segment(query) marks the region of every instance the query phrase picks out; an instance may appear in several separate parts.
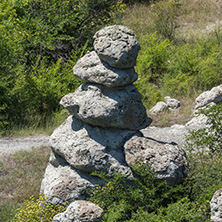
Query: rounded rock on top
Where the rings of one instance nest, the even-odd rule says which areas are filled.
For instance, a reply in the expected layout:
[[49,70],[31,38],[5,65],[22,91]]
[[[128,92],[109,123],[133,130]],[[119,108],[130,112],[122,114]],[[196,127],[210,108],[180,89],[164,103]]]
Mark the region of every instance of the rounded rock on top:
[[114,26],[109,26],[102,29],[95,33],[94,38],[95,39],[94,44],[94,48],[100,59],[106,62],[111,66],[117,68],[125,69],[126,68],[131,68],[135,66],[136,64],[136,60],[138,53],[140,49],[140,45],[138,41],[131,30],[128,28],[124,26],[120,25],[112,25]]

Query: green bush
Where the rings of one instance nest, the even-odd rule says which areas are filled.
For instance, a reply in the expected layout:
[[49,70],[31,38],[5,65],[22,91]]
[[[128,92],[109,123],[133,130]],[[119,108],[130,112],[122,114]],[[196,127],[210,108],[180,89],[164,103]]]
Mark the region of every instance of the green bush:
[[0,4],[0,77],[0,129],[3,130],[33,125],[38,126],[44,126],[60,108],[59,101],[67,92],[73,91],[82,83],[74,77],[72,73],[72,68],[78,59],[88,50],[92,50],[93,34],[100,28],[107,24],[111,24],[116,19],[120,17],[123,12],[124,6],[121,1],[115,0],[104,0],[100,1],[84,0],[68,0],[64,1],[56,0],[17,0],[13,1],[3,0]]
[[155,32],[154,34],[150,35],[148,35],[144,38],[140,39],[141,46],[141,50],[138,56],[136,70],[138,72],[139,78],[145,79],[149,82],[158,85],[161,83],[163,76],[166,71],[169,55],[169,47],[171,46],[171,42],[168,40],[160,40],[157,36]]
[[107,178],[104,174],[100,173],[93,174],[104,179],[106,183],[102,186],[96,186],[92,189],[89,189],[85,191],[91,201],[98,205],[104,209],[106,213],[104,217],[104,221],[121,221],[121,222],[130,220],[134,214],[138,211],[154,212],[162,206],[166,206],[171,203],[179,199],[182,193],[181,186],[176,186],[171,189],[165,182],[157,180],[154,173],[150,169],[148,165],[138,163],[133,166],[133,171],[135,176],[132,181],[128,181],[123,178],[121,174],[117,174],[114,178]]
[[205,115],[207,118],[207,124],[210,126],[202,129],[196,130],[191,130],[187,136],[187,148],[191,150],[199,150],[199,151],[208,149],[212,152],[221,152],[222,150],[222,105],[216,104],[218,105],[209,106],[208,104],[205,109],[201,109],[198,113],[198,115]]
[[66,208],[65,207],[60,205],[56,205],[52,204],[47,201],[47,198],[42,195],[40,195],[38,199],[35,200],[32,196],[27,200],[24,202],[24,206],[18,209],[18,211],[15,216],[15,218],[11,221],[16,222],[51,222],[54,216],[59,213],[63,212]]

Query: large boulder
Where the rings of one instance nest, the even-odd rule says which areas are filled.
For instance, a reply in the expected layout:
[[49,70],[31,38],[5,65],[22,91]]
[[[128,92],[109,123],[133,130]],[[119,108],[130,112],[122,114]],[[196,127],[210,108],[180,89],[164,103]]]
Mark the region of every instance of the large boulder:
[[53,217],[53,221],[51,222],[101,222],[104,214],[103,210],[98,206],[89,201],[79,200],[72,202],[68,207],[65,212],[61,213],[58,214]]
[[216,87],[213,87],[210,91],[206,91],[202,93],[196,98],[195,103],[195,112],[198,109],[202,108],[208,104],[213,103],[218,104],[222,104],[222,84]]
[[120,172],[127,178],[132,176],[130,168],[126,164],[124,155],[123,150],[123,145],[128,139],[134,135],[143,135],[138,131],[133,131],[107,128],[95,127],[83,122],[75,117],[70,116],[67,120],[54,131],[50,138],[50,142],[52,150],[56,153],[63,157],[67,162],[67,163],[75,168],[85,172],[91,172],[97,170],[105,172],[112,176],[114,172]]
[[126,85],[128,85],[132,83],[136,80],[138,76],[134,69],[135,68],[125,69],[117,69],[112,67],[106,63],[100,60],[98,56],[95,51],[88,53],[79,60],[78,61],[74,67],[73,70],[74,75],[79,78],[86,82],[96,83],[104,85],[108,87],[116,87]]
[[120,129],[138,130],[144,128],[150,125],[152,121],[151,119],[147,117],[146,110],[144,106],[141,101],[141,95],[133,84],[124,87],[114,88],[108,88],[104,86],[97,84],[90,84],[84,83],[73,93],[68,94],[61,99],[60,103],[64,108],[68,109],[71,114],[85,122],[95,126],[122,128]]
[[187,162],[186,155],[183,149],[179,148],[179,146],[174,143],[168,143],[155,140],[151,138],[141,137],[135,136],[126,142],[125,146],[125,154],[126,162],[130,165],[134,165],[138,160],[145,164],[149,164],[152,170],[157,174],[157,178],[162,180],[166,180],[169,185],[173,185],[179,183],[186,176],[187,172]]
[[136,60],[138,53],[140,49],[140,46],[138,41],[131,30],[128,28],[124,26],[120,25],[112,25],[114,26],[109,26],[102,29],[95,33],[94,38],[95,39],[94,44],[94,48],[96,52],[101,59],[102,60],[108,63],[112,67],[125,69],[126,68],[131,68],[135,66],[136,64]]
[[211,211],[211,222],[221,222],[222,220],[222,189],[220,189],[216,191],[213,196],[210,203]]

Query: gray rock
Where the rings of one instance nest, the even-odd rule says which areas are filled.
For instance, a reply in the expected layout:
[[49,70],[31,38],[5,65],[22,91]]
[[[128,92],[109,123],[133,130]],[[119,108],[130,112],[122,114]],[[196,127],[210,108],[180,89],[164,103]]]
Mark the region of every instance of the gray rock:
[[103,210],[98,206],[89,201],[79,200],[72,202],[68,207],[65,212],[61,213],[58,214],[53,217],[53,221],[51,222],[101,222],[104,214]]
[[128,139],[134,135],[141,135],[140,132],[116,129],[104,128],[99,127],[95,127],[83,122],[74,117],[70,116],[65,122],[54,131],[50,138],[50,142],[52,150],[56,153],[65,158],[68,164],[79,170],[87,172],[91,172],[97,170],[105,172],[112,176],[114,172],[120,172],[127,178],[132,176],[132,173],[130,169],[126,164],[123,149],[123,145]]
[[125,69],[117,69],[112,67],[107,64],[109,63],[102,62],[98,56],[95,51],[88,53],[79,60],[78,61],[74,67],[73,70],[74,75],[82,80],[87,82],[96,83],[104,85],[108,87],[116,87],[126,85],[128,85],[132,83],[136,80],[138,76],[134,69],[135,68]]
[[159,102],[153,107],[149,110],[149,113],[153,115],[157,114],[163,111],[168,109],[168,107],[166,103],[161,101],[162,102]]
[[185,124],[186,128],[190,130],[195,130],[202,129],[210,126],[207,123],[208,117],[203,114],[199,114],[201,115],[195,116],[189,121]]
[[118,68],[131,68],[135,66],[136,64],[136,60],[140,46],[138,41],[135,37],[132,31],[128,28],[124,26],[120,25],[112,25],[114,26],[109,26],[102,29],[97,32],[94,36],[95,41],[94,42],[94,48],[96,52],[101,59],[109,64],[110,66]]
[[134,85],[129,85],[124,87],[114,88],[108,88],[104,86],[96,84],[90,84],[84,83],[73,93],[68,94],[61,99],[60,103],[64,108],[68,109],[70,113],[85,122],[95,126],[122,128],[120,129],[138,130],[144,128],[150,125],[152,121],[151,119],[147,117],[146,110],[141,101],[141,96],[140,94]]
[[211,222],[221,222],[222,220],[222,189],[220,189],[216,191],[213,196],[210,203],[211,213]]
[[180,101],[177,100],[168,96],[167,96],[164,98],[168,108],[171,110],[175,110],[179,108],[180,106]]
[[81,172],[75,169],[68,165],[64,159],[60,157],[59,158],[51,157],[51,159],[54,159],[53,164],[49,163],[46,169],[42,182],[40,192],[46,196],[50,203],[59,204],[63,204],[66,202],[72,202],[78,199],[85,199],[85,196],[81,193],[84,189],[92,187],[97,184],[101,184],[103,181],[96,177],[91,176],[87,173]]
[[141,131],[145,137],[150,137],[156,140],[165,142],[170,143],[174,142],[180,146],[183,146],[185,143],[185,135],[187,134],[188,130],[184,125],[180,125],[176,124],[175,125],[168,127],[159,127],[151,126],[142,130]]
[[186,176],[187,172],[187,161],[185,153],[183,149],[179,148],[179,146],[175,144],[171,144],[159,141],[149,138],[135,136],[125,143],[125,151],[126,161],[129,165],[133,165],[138,160],[145,164],[149,164],[152,170],[157,173],[157,178],[162,180],[162,179],[166,180],[169,185],[173,185],[179,183]]
[[221,104],[222,102],[222,84],[218,86],[213,88],[209,91],[206,91],[202,93],[196,98],[195,103],[195,110],[196,110],[203,107],[212,102],[216,104]]

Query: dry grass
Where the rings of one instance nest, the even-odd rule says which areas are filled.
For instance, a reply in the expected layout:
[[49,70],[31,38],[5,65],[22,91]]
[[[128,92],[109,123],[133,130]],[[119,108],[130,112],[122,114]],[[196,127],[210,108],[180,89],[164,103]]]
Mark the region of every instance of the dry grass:
[[[180,0],[181,6],[180,14],[177,18],[177,22],[178,26],[176,29],[176,38],[183,39],[187,41],[194,38],[199,38],[205,35],[205,36],[215,29],[222,26],[222,0]],[[153,4],[136,3],[128,7],[127,7],[122,23],[132,29],[136,33],[137,37],[154,32],[152,10]]]
[[21,203],[30,196],[33,195],[38,198],[39,194],[40,186],[47,163],[49,158],[49,154],[50,150],[49,147],[42,147],[40,148],[34,149],[31,151],[19,151],[14,154],[10,155],[5,155],[0,157],[0,207],[7,203]]

